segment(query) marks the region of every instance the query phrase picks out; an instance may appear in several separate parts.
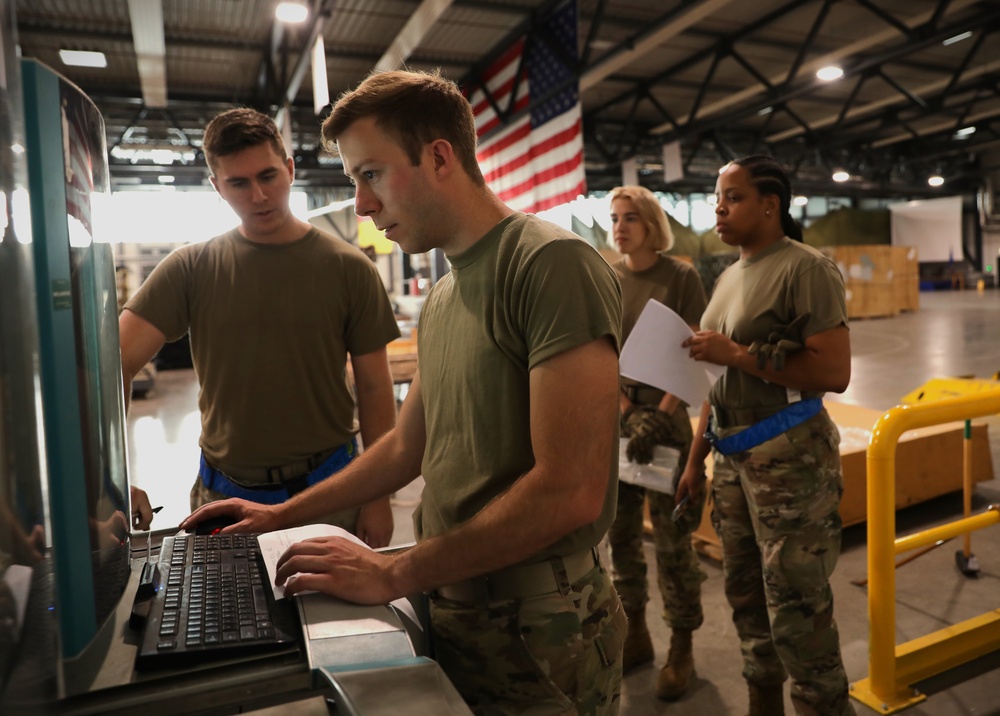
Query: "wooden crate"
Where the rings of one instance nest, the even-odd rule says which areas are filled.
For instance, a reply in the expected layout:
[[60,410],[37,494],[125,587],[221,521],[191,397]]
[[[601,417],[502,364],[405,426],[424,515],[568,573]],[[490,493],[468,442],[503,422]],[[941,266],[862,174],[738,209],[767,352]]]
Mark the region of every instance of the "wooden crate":
[[875,282],[848,280],[845,283],[845,292],[848,315],[849,319],[883,317],[895,315],[899,312],[894,297],[894,283],[886,281]]

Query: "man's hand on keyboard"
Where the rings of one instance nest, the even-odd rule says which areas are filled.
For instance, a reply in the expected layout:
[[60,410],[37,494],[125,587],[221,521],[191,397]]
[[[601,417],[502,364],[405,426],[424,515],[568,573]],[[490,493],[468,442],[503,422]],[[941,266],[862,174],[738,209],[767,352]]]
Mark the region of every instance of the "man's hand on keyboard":
[[405,594],[394,586],[392,566],[395,557],[377,552],[340,537],[329,536],[308,539],[291,546],[277,562],[276,584],[284,584],[286,597],[305,591],[317,591],[359,604],[385,604]]
[[273,507],[259,504],[236,498],[232,498],[203,505],[182,521],[179,526],[181,530],[194,531],[199,523],[212,518],[228,517],[235,523],[220,530],[221,534],[252,533],[259,533],[272,531],[281,527],[277,522]]

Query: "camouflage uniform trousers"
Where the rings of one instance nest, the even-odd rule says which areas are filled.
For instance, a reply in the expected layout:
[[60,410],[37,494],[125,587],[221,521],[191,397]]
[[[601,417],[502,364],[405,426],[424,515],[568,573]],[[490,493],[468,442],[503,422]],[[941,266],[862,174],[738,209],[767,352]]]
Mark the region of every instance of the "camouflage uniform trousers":
[[479,607],[441,598],[430,600],[435,659],[477,716],[548,716],[552,715],[611,716],[618,714],[622,679],[621,657],[627,619],[606,570],[596,567],[571,586],[563,573],[559,592],[528,599],[503,601]]
[[[713,522],[722,542],[725,590],[741,642],[744,679],[758,685],[781,684],[789,673],[792,678],[792,700],[797,713],[810,716],[841,716],[855,713],[849,702],[847,679],[840,652],[838,631],[833,615],[833,596],[828,581],[840,554],[841,522],[838,510],[843,488],[837,429],[824,409],[818,415],[749,451],[725,456],[716,453],[712,486],[714,502]],[[718,431],[719,437],[738,432],[738,428]]]
[[[704,492],[695,503],[687,505],[676,524],[670,517],[675,506],[673,495],[619,481],[617,514],[608,534],[614,583],[627,613],[632,614],[642,612],[649,599],[647,569],[643,548],[643,501],[648,500],[653,531],[658,584],[663,600],[663,618],[673,630],[695,631],[703,622],[701,598],[701,584],[706,578],[692,544],[691,535],[700,523],[705,501]],[[685,439],[677,474],[681,475],[685,466],[692,436],[691,424],[686,410],[678,409],[671,418]]]
[[[208,489],[203,483],[200,477],[196,477],[194,484],[191,489],[189,495],[190,507],[192,511],[205,504],[215,501],[229,499],[227,495]],[[351,533],[355,533],[360,507],[328,514],[314,521],[324,523],[343,528]]]

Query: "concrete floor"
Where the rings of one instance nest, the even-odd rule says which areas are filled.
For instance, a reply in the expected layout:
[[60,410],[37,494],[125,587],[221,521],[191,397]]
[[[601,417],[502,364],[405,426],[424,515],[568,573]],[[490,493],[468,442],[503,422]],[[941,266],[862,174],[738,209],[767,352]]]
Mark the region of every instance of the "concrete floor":
[[[1000,369],[1000,291],[992,290],[980,295],[973,291],[922,293],[920,311],[886,319],[858,321],[851,323],[853,377],[849,389],[836,400],[879,410],[890,408],[904,395],[933,377],[966,376],[989,378]],[[685,698],[670,704],[658,701],[652,691],[669,642],[669,630],[658,618],[659,596],[653,593],[648,612],[658,663],[639,668],[626,676],[621,713],[630,716],[659,714],[740,716],[746,712],[746,692],[731,613],[723,595],[720,564],[704,557],[702,564],[707,575],[703,595],[705,625],[695,634],[696,679]],[[192,371],[161,372],[149,398],[135,401],[128,419],[132,480],[147,490],[154,505],[164,505],[153,525],[159,529],[175,524],[187,513],[187,494],[197,469],[198,414],[196,404],[197,387]],[[962,546],[959,538],[896,570],[896,642],[903,642],[999,608],[1000,528],[992,527],[974,533],[972,545],[982,569],[979,579],[964,578],[955,566],[955,551]],[[844,549],[832,581],[845,666],[852,683],[868,675],[867,590],[850,582],[867,576],[866,532],[863,524],[844,529]],[[946,716],[1000,714],[996,672],[1000,657],[996,654],[919,685],[928,699],[905,713],[924,716]],[[897,533],[906,534],[962,515],[960,492],[898,512]],[[394,544],[412,540],[409,516],[420,494],[417,483],[395,495],[396,530]],[[1000,478],[976,486],[974,511],[1000,501]],[[995,475],[1000,476],[1000,417],[987,417]],[[267,710],[268,714],[326,712],[321,701]],[[858,714],[876,713],[855,701]],[[652,563],[652,548],[647,543],[647,560]],[[786,687],[786,712],[792,714]]]

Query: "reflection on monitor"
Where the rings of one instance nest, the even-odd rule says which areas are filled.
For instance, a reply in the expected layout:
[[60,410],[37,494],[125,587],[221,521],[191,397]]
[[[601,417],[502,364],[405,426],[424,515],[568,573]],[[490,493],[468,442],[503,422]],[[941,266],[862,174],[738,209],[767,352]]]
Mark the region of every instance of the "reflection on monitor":
[[[21,305],[36,304],[38,359],[44,441],[42,480],[36,480],[47,508],[49,543],[39,543],[39,562],[30,568],[30,596],[6,691],[0,695],[0,712],[6,703],[22,706],[86,691],[111,635],[109,616],[120,601],[129,577],[129,504],[115,278],[111,246],[101,240],[101,199],[109,192],[103,121],[94,104],[74,85],[36,61],[22,63],[26,153],[32,225],[35,297]],[[19,320],[33,320],[25,310]]]

